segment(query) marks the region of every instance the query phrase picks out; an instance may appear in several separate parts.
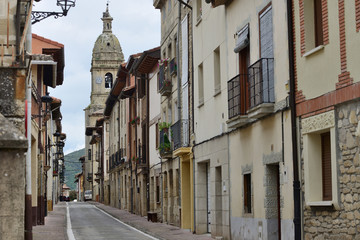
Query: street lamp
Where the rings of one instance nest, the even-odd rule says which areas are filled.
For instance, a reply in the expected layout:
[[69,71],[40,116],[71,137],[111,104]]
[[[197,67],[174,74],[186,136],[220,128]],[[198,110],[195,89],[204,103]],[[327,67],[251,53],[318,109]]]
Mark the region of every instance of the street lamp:
[[[69,10],[71,7],[75,7],[75,4],[76,0],[57,0],[57,6],[60,6],[62,10],[62,12],[55,12],[37,11],[32,11],[32,17],[31,15],[32,24],[34,24],[42,20],[51,16],[54,16],[55,20],[56,19],[59,17],[67,16],[67,14]],[[38,0],[36,1],[40,1],[42,0]]]

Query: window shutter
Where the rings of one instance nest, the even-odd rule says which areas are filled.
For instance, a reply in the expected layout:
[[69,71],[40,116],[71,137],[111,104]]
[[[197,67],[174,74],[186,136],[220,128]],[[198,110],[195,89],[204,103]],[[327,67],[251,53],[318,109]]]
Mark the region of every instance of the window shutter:
[[325,133],[321,134],[321,145],[322,165],[322,181],[323,195],[323,199],[324,201],[328,201],[332,200],[332,187],[331,166],[331,155],[330,136],[330,132]]
[[272,8],[270,5],[260,16],[260,50],[261,58],[273,58],[273,27],[272,12]]
[[315,28],[315,47],[316,47],[323,44],[323,35],[322,10],[322,0],[314,0],[314,10]]

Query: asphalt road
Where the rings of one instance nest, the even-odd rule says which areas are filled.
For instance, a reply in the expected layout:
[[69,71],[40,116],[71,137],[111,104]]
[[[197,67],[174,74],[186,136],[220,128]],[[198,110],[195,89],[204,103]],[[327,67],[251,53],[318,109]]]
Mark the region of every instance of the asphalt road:
[[68,212],[67,216],[68,226],[68,232],[69,240],[100,240],[104,239],[109,240],[121,239],[128,240],[153,240],[156,239],[139,231],[125,224],[109,215],[101,210],[90,204],[82,202],[72,202],[67,204]]

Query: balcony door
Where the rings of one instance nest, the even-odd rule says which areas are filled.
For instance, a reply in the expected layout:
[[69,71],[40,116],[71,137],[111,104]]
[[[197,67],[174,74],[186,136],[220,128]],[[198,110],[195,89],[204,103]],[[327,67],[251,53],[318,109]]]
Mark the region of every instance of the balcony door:
[[248,68],[250,64],[250,47],[249,45],[243,49],[239,52],[239,67],[240,79],[239,77],[240,83],[240,113],[241,115],[246,114],[247,111],[249,107],[249,99],[248,95],[249,91],[249,85],[247,77],[248,73]]

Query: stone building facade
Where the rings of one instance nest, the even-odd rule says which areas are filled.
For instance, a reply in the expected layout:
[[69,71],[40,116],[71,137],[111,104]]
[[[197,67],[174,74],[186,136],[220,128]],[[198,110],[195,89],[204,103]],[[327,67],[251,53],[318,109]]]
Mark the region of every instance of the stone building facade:
[[360,72],[356,64],[360,59],[358,42],[360,38],[358,27],[358,11],[353,11],[359,4],[355,1],[313,1],[299,0],[293,2],[293,14],[294,52],[296,88],[296,111],[298,126],[298,137],[301,176],[302,205],[303,217],[302,221],[303,235],[304,239],[359,239],[360,234],[359,191],[360,170],[359,165],[359,128]]

